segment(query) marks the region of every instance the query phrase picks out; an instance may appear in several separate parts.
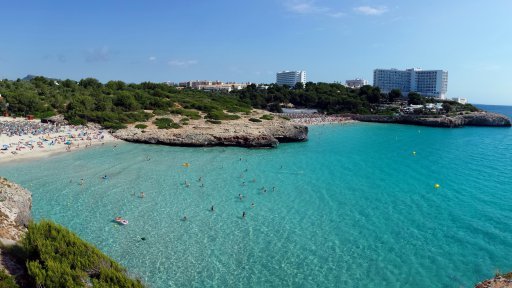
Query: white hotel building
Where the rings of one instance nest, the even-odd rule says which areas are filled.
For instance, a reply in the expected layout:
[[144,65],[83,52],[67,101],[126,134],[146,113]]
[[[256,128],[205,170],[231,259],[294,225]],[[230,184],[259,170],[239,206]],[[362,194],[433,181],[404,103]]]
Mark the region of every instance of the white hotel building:
[[281,85],[287,85],[291,87],[295,86],[298,82],[305,84],[306,82],[306,71],[284,71],[276,73],[276,84]]
[[424,96],[433,97],[442,99],[446,98],[448,79],[448,72],[441,70],[423,70],[415,68],[413,69],[400,70],[394,69],[374,69],[373,86],[375,87],[379,87],[383,93],[387,93],[394,89],[399,89],[404,94],[411,92],[416,92]]

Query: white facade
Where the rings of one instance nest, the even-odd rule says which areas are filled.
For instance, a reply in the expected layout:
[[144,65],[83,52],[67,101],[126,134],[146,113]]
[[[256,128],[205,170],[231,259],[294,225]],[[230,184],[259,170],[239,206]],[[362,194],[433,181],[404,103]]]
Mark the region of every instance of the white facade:
[[457,98],[452,98],[452,100],[464,105],[465,104],[469,103],[468,102],[467,98],[463,98],[455,97]]
[[446,99],[448,79],[448,72],[441,70],[432,70],[410,69],[405,70],[389,69],[374,69],[373,86],[380,88],[383,93],[388,93],[393,89],[399,89],[404,94],[411,92],[416,92],[424,96]]
[[284,71],[276,73],[276,84],[281,85],[287,85],[291,87],[295,86],[298,82],[305,84],[306,82],[306,72],[304,71]]
[[345,83],[347,87],[357,89],[355,88],[360,88],[365,85],[368,85],[368,81],[363,79],[355,78],[357,79],[350,80],[346,80]]

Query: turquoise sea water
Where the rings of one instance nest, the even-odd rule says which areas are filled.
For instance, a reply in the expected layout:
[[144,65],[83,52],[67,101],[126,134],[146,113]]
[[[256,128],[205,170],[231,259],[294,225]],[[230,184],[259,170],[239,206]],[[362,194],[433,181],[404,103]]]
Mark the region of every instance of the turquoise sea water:
[[[446,129],[399,125],[361,123],[310,128],[310,141],[280,145],[278,149],[253,150],[237,148],[184,148],[124,143],[115,148],[109,145],[35,161],[0,165],[0,174],[27,187],[33,194],[33,214],[35,219],[48,218],[66,226],[127,267],[132,275],[140,277],[151,287],[468,287],[493,275],[496,270],[512,271],[512,256],[512,128],[474,128]],[[127,226],[119,226],[111,221],[119,215],[130,221]],[[100,179],[107,173],[109,180]],[[186,214],[188,221],[180,220]],[[142,190],[145,198],[138,197]]]

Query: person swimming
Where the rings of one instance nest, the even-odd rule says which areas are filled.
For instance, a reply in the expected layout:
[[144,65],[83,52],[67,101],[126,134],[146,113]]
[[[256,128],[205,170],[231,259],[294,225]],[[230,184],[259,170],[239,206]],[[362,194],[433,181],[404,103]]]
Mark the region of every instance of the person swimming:
[[242,218],[245,218],[246,217],[246,213],[247,212],[243,211],[242,216]]
[[108,176],[106,174],[101,178],[104,179],[108,179]]
[[210,209],[211,212],[214,212],[214,205],[212,205]]
[[141,192],[140,194],[140,198],[144,198],[145,196],[144,192]]
[[254,208],[255,206],[255,204],[253,203],[251,203],[251,208]]
[[240,198],[238,199],[243,200],[243,196],[240,192],[239,197]]
[[182,221],[187,221],[188,219],[186,215],[184,215],[182,219]]

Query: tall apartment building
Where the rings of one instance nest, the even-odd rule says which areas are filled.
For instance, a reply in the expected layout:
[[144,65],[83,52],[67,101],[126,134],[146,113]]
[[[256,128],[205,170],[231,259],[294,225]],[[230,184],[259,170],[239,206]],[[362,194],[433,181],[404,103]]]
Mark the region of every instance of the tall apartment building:
[[295,86],[298,82],[305,84],[306,82],[306,71],[284,71],[276,73],[276,84],[281,85],[287,85],[291,87]]
[[374,69],[373,86],[375,87],[379,87],[383,93],[387,93],[394,89],[399,89],[404,94],[411,92],[416,92],[424,96],[433,97],[442,99],[446,98],[448,79],[448,72],[441,70],[432,70],[410,69],[403,70],[391,69]]

